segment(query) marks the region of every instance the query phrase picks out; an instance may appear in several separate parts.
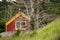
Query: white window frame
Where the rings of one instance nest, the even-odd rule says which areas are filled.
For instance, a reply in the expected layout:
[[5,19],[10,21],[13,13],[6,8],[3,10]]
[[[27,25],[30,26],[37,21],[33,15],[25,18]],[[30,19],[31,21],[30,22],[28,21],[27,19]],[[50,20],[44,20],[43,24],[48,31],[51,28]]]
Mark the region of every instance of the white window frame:
[[21,21],[16,21],[15,24],[15,29],[17,30],[18,29],[16,23]]
[[20,28],[19,29],[23,28],[21,24],[21,22],[25,22],[25,27],[27,25],[26,22],[27,21],[16,21],[15,24],[15,29],[18,30],[16,23],[19,22],[20,22]]

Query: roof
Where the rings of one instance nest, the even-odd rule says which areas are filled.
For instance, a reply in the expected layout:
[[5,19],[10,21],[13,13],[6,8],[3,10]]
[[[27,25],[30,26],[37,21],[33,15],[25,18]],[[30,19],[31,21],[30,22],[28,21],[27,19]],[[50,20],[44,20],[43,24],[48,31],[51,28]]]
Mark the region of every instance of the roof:
[[7,22],[6,21],[6,25],[7,25],[13,21],[14,19],[15,21],[15,18],[19,17],[21,15],[27,19],[29,20],[29,19],[24,13],[20,12],[18,13]]

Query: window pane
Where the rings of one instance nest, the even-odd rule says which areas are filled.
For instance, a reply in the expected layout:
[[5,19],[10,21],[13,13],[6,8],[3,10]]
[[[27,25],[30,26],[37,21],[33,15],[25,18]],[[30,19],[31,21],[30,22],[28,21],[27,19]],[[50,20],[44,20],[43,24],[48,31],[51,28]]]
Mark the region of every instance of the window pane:
[[22,28],[26,28],[27,26],[26,25],[22,25]]
[[20,23],[23,25],[25,25],[25,22]]
[[27,26],[24,20],[22,23],[21,21],[22,28],[26,28]]
[[18,29],[20,26],[20,22],[17,22],[16,25]]

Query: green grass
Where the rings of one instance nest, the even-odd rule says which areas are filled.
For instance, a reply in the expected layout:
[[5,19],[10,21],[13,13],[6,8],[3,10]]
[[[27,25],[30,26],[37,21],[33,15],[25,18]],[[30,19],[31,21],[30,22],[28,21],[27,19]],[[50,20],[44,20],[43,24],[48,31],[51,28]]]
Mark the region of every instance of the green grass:
[[[58,40],[60,36],[60,18],[57,18],[56,20],[52,22],[48,25],[42,29],[38,31],[37,38],[38,40],[40,37],[40,40]],[[38,36],[39,35],[41,36]]]
[[28,34],[27,35],[23,33],[22,35],[22,32],[19,36],[11,37],[0,38],[0,40],[59,40],[60,36],[60,17],[58,18],[43,28],[38,30],[37,32],[31,32]]

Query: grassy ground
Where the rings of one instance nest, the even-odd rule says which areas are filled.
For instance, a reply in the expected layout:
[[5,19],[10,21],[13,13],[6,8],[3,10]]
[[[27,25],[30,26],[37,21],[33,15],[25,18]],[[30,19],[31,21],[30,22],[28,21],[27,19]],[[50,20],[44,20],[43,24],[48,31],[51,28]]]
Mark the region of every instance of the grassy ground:
[[30,32],[30,33],[26,35],[27,34],[22,34],[22,32],[19,36],[9,37],[0,38],[0,40],[60,40],[60,17],[58,18],[54,21],[49,24],[45,27],[41,29],[40,29],[36,32]]

